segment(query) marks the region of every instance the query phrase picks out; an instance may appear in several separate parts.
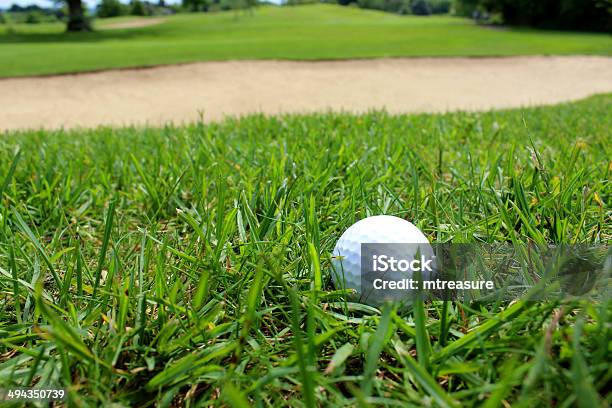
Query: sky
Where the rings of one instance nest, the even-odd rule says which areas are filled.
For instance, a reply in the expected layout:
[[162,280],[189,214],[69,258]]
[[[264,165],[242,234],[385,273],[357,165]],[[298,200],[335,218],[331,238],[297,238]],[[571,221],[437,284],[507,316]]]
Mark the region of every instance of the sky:
[[[16,4],[21,6],[25,6],[33,4],[43,7],[50,7],[54,5],[54,0],[0,0],[0,9],[5,9],[9,8],[12,4]],[[82,0],[87,6],[89,8],[94,8],[98,4],[100,0]],[[165,4],[180,4],[182,0],[165,0]],[[280,0],[269,0],[273,3],[280,3]],[[131,0],[119,0],[125,3],[129,3]],[[149,0],[155,3],[158,1],[156,0]]]
[[[0,9],[4,9],[9,8],[12,4],[16,4],[22,6],[33,4],[43,7],[48,7],[53,6],[54,2],[53,0],[0,0]],[[87,5],[89,7],[95,7],[100,0],[83,0]],[[182,0],[166,0],[166,3],[169,4],[180,3]],[[129,0],[120,0],[125,3],[129,3]]]

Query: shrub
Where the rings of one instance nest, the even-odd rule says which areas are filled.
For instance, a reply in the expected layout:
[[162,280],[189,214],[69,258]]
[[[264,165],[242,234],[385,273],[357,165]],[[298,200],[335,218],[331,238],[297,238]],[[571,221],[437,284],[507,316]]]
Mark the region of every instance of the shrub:
[[467,17],[471,17],[473,13],[480,5],[480,0],[455,0],[453,4],[453,9],[452,11],[455,15]]
[[146,10],[143,4],[140,0],[133,0],[131,4],[131,7],[130,14],[136,16],[143,16],[147,15]]
[[0,9],[0,24],[4,23],[29,24],[34,24],[50,22],[54,22],[58,20],[57,14],[57,10],[49,8],[43,8],[36,5],[31,5],[23,7],[13,4],[10,8],[3,12]]
[[412,13],[416,15],[427,15],[431,14],[431,8],[427,1],[425,0],[415,0],[412,2],[411,9]]
[[[357,7],[368,9],[375,9],[400,14],[413,14],[417,15],[444,14],[450,12],[451,0],[356,0]],[[353,4],[351,0],[338,0],[338,4],[344,5]]]
[[357,0],[357,4],[360,8],[371,9],[380,10],[384,10],[385,8],[385,0]]
[[183,0],[182,3],[183,8],[188,11],[195,12],[204,11],[208,11],[210,7],[210,4],[208,0]]
[[412,13],[410,1],[408,0],[387,0],[387,6],[384,10],[388,12],[392,12],[404,15]]
[[220,0],[219,5],[219,9],[225,11],[232,10],[236,10],[243,9],[247,8],[247,4],[245,0]]
[[27,24],[37,24],[41,23],[41,19],[42,21],[40,14],[36,12],[30,12],[26,15],[25,22]]
[[451,6],[451,0],[430,0],[428,1],[431,11],[432,14],[446,14],[450,12]]
[[101,18],[115,17],[127,14],[124,6],[120,2],[119,0],[102,0],[97,9],[97,16]]
[[[313,4],[321,2],[324,3],[329,3],[329,1],[327,0],[323,1],[315,0],[285,0],[284,4],[292,6],[298,5],[309,4]],[[274,5],[276,3],[269,2],[268,4]],[[259,4],[263,4],[265,3],[261,3]]]
[[401,14],[411,14],[410,5],[410,0],[358,0],[356,4],[360,8],[380,10],[390,12]]

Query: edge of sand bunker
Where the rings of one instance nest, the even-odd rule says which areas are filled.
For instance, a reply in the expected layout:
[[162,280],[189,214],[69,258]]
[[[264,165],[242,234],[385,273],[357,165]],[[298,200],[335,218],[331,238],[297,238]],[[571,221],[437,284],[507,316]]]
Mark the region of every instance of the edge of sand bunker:
[[306,113],[332,110],[359,113],[374,109],[385,109],[392,113],[469,111],[551,104],[580,99],[594,94],[612,92],[612,57],[590,56],[530,56],[494,58],[490,57],[468,58],[453,57],[368,59],[323,61],[303,61],[261,60],[205,62],[43,77],[0,79],[0,129],[95,127],[101,125],[159,125],[170,122],[179,124],[199,120],[202,114],[207,121],[221,120],[227,116],[240,116],[253,113],[275,114],[288,113]]

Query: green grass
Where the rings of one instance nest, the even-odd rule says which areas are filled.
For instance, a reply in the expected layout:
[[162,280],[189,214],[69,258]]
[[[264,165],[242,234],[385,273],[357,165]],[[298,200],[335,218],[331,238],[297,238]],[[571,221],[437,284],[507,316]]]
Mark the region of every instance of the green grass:
[[[494,29],[478,26],[467,19],[443,16],[428,17],[402,16],[381,12],[329,5],[312,5],[297,7],[260,7],[251,15],[245,12],[235,13],[189,14],[170,17],[164,24],[135,29],[103,30],[87,34],[66,34],[62,24],[43,24],[35,26],[14,26],[10,34],[6,25],[0,27],[0,77],[49,74],[208,60],[247,59],[284,59],[307,60],[382,57],[429,56],[481,56],[551,54],[612,54],[612,38],[605,34],[542,31],[522,29]],[[112,24],[113,20],[105,20],[99,25]]]
[[529,241],[597,243],[610,241],[612,95],[602,95],[571,104],[500,112],[392,116],[378,111],[359,116],[335,114],[271,117],[254,116],[216,124],[176,127],[13,133],[0,137],[0,323],[0,385],[54,384],[68,387],[73,406],[108,406],[111,401],[125,406],[212,405],[249,406],[408,405],[567,406],[610,405],[605,386],[609,381],[610,302],[588,303],[577,300],[485,306],[451,302],[418,304],[406,311],[380,310],[349,302],[332,287],[329,255],[340,234],[354,221],[371,214],[394,214],[413,221],[433,242],[486,242]]

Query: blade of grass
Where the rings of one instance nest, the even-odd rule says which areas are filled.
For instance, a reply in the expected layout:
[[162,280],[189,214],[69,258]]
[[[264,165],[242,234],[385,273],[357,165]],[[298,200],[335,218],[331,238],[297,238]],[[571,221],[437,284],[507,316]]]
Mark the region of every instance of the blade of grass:
[[0,187],[0,203],[2,199],[5,191],[8,187],[14,174],[21,155],[21,150],[18,150],[15,154],[12,161],[8,171],[1,186]]
[[418,360],[420,365],[426,370],[428,369],[431,350],[431,346],[429,334],[426,325],[427,318],[425,312],[423,298],[418,294],[413,304],[416,334],[416,343]]
[[13,208],[13,214],[16,222],[19,228],[26,236],[34,246],[40,255],[47,266],[58,288],[61,288],[61,281],[50,259],[47,255],[42,245],[39,240],[25,222],[19,213]]
[[115,211],[115,201],[114,199],[110,201],[108,209],[106,215],[106,220],[103,239],[98,258],[98,264],[94,275],[95,279],[93,288],[93,292],[91,297],[93,301],[90,303],[90,307],[93,307],[96,296],[98,289],[106,256],[112,230]]
[[391,318],[392,314],[394,314],[391,305],[385,304],[383,307],[382,314],[375,332],[370,341],[366,355],[365,366],[361,385],[361,389],[366,396],[370,396],[372,391],[373,381],[379,362],[380,355],[385,345],[385,341],[389,330],[392,325]]
[[459,406],[458,402],[452,399],[440,386],[437,382],[426,370],[423,366],[415,361],[399,342],[393,342],[394,347],[402,362],[409,369],[409,375],[413,377],[418,384],[437,402],[441,407],[446,407],[450,408]]

